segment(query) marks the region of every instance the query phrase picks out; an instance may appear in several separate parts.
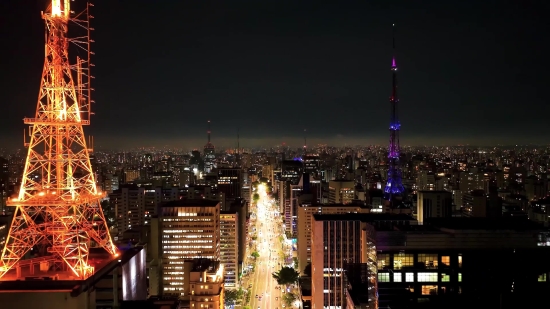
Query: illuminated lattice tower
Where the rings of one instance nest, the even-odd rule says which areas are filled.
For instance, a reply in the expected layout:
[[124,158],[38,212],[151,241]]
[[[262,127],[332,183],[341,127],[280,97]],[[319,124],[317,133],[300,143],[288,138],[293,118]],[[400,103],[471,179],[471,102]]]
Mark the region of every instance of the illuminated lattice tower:
[[[33,248],[42,248],[40,258],[40,263],[57,267],[65,265],[81,280],[94,273],[94,268],[88,264],[89,247],[102,247],[112,255],[116,255],[116,250],[112,242],[104,215],[100,206],[100,199],[105,196],[97,189],[89,158],[89,153],[82,125],[89,125],[90,107],[90,91],[89,30],[89,21],[91,17],[88,13],[91,4],[87,4],[86,10],[79,14],[73,14],[70,10],[70,0],[53,0],[45,13],[41,13],[46,25],[45,59],[35,118],[24,118],[24,123],[30,126],[27,158],[25,163],[19,195],[9,201],[11,206],[17,206],[0,260],[0,278],[12,269],[17,269],[19,273],[21,267],[36,259],[23,259],[27,252]],[[72,43],[87,51],[89,58],[85,61],[76,57],[76,65],[70,65],[68,50]],[[87,35],[73,38],[68,38],[68,25],[73,22],[87,31]]]
[[[398,116],[398,104],[399,100],[397,94],[397,70],[398,70],[394,54],[392,61],[391,72],[392,70],[392,93],[390,98],[391,116],[389,132],[390,130],[390,138],[388,150],[388,172],[387,183],[384,190],[384,200],[392,201],[394,197],[401,197],[405,190],[402,181],[402,172],[400,164],[400,148],[399,133],[401,125]],[[395,51],[395,38],[392,45]]]

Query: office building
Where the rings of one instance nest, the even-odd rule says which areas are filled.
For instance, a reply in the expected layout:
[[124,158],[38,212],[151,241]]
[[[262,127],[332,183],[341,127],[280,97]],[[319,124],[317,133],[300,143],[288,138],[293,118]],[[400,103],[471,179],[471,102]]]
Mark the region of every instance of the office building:
[[452,193],[447,191],[418,191],[417,198],[417,221],[421,224],[428,218],[450,218],[452,215],[452,203],[453,199],[452,197]]
[[162,267],[158,269],[163,277],[161,282],[163,295],[180,297],[185,296],[185,292],[188,288],[185,283],[188,279],[184,270],[184,260],[207,258],[205,259],[220,260],[220,202],[213,200],[199,199],[197,200],[178,200],[165,203],[159,208],[158,223],[160,241],[158,248],[162,255],[158,260],[162,261]]
[[365,290],[374,306],[377,308],[376,269],[376,227],[399,225],[405,225],[416,224],[416,220],[406,215],[376,214],[352,214],[330,215],[314,214],[312,225],[311,263],[312,267],[312,290],[311,305],[313,309],[334,308],[341,308],[345,306],[346,295],[344,271],[348,264],[360,263],[367,264],[367,268],[371,269],[368,280],[374,284],[369,289]]
[[225,288],[232,289],[238,288],[239,274],[239,214],[235,211],[222,211],[220,214],[220,260],[224,268]]
[[329,183],[329,191],[328,204],[348,204],[352,202],[355,198],[355,182],[346,180],[330,180]]

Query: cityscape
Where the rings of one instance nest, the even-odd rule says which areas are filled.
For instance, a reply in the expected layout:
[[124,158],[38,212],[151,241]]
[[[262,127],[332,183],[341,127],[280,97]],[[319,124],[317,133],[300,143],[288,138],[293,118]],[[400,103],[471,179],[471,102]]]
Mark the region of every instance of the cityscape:
[[[165,102],[178,98],[205,98],[198,86],[195,94],[179,94],[182,88],[170,88],[175,74],[166,66],[166,85],[132,86],[138,91],[159,92],[158,102],[136,103],[123,81],[108,101],[100,81],[113,77],[95,73],[102,58],[95,51],[119,53],[95,39],[126,41],[116,34],[131,17],[120,17],[122,24],[107,21],[126,5],[87,2],[83,0],[39,0],[39,9],[9,2],[15,17],[5,15],[8,22],[29,15],[31,33],[46,31],[28,44],[45,47],[38,54],[13,44],[6,48],[30,58],[29,64],[7,64],[7,74],[17,76],[3,92],[34,91],[28,101],[15,93],[9,100],[21,100],[0,114],[0,304],[8,308],[288,309],[478,308],[513,308],[546,305],[550,285],[550,145],[539,122],[546,113],[539,96],[527,97],[541,105],[528,123],[500,112],[485,115],[482,106],[474,113],[475,100],[464,105],[435,108],[413,110],[404,98],[421,99],[407,83],[416,85],[414,70],[421,70],[400,46],[411,47],[411,30],[394,23],[391,10],[376,8],[385,29],[352,19],[369,6],[336,5],[294,9],[287,6],[236,1],[232,4],[185,3],[180,6],[139,1],[127,6],[128,12],[140,12],[161,23],[161,16],[183,10],[181,22],[190,40],[223,42],[245,33],[256,38],[258,46],[287,37],[289,29],[304,41],[336,32],[345,19],[354,27],[375,27],[380,34],[379,51],[381,72],[369,73],[384,92],[364,94],[378,102],[363,110],[339,100],[323,101],[338,77],[318,88],[319,96],[294,93],[305,100],[297,107],[265,101],[223,105],[196,101],[180,108]],[[270,96],[262,84],[275,80],[279,73],[293,67],[299,76],[306,67],[279,65],[281,55],[257,52],[261,61],[273,61],[272,76],[256,76],[258,89],[246,93],[253,97]],[[225,29],[217,20],[227,22],[227,39],[205,35],[197,26]],[[255,65],[252,60],[247,67],[239,64],[228,84],[238,83]],[[526,89],[541,90],[534,81],[530,88],[522,84],[498,96],[517,97]],[[166,49],[149,33],[137,31],[140,43]],[[310,35],[282,17],[299,20],[301,27],[328,25]],[[189,45],[179,57],[204,61]],[[520,110],[517,102],[503,101],[501,106]],[[471,120],[452,109],[471,109]],[[190,64],[191,75],[204,80],[203,76]],[[165,35],[183,30],[170,24]],[[530,9],[532,23],[539,23],[539,15]],[[432,137],[417,127],[435,128]],[[343,53],[332,60],[347,63]],[[330,60],[316,61],[327,70]],[[315,23],[320,16],[337,19]],[[224,88],[212,82],[212,93]],[[513,18],[526,21],[523,11]],[[463,94],[486,96],[466,89]],[[230,26],[251,32],[229,31]],[[101,30],[102,20],[112,28]],[[30,72],[15,75],[24,66]],[[472,89],[478,77],[470,76]],[[463,124],[457,128],[454,114]],[[22,131],[19,143],[13,137]]]

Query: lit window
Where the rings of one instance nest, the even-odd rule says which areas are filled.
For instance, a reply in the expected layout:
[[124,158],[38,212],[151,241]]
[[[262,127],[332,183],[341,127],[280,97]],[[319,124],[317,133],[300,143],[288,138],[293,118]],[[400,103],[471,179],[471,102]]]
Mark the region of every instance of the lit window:
[[436,285],[422,285],[421,294],[424,295],[437,295],[438,286]]
[[427,269],[436,269],[438,266],[438,254],[418,254],[418,262],[424,264]]
[[441,263],[446,266],[450,266],[450,256],[442,256],[441,259]]
[[394,270],[398,270],[404,267],[410,267],[414,266],[414,255],[412,254],[408,254],[401,253],[397,254],[394,254]]
[[450,275],[443,273],[441,275],[441,282],[450,282]]
[[407,273],[406,272],[405,277],[406,282],[415,282],[414,277],[414,273]]
[[462,273],[458,273],[458,282],[462,282]]
[[377,259],[378,269],[383,269],[390,266],[390,255],[388,254],[378,254]]
[[394,273],[393,276],[393,281],[396,282],[402,282],[402,273]]
[[389,273],[378,273],[378,282],[390,282],[390,278]]
[[538,282],[547,282],[547,274],[545,273],[538,276]]
[[462,255],[459,255],[458,258],[458,265],[460,269],[462,266]]
[[437,272],[433,272],[427,273],[428,272],[420,273],[420,272],[416,275],[418,275],[418,282],[437,282],[438,280],[438,274]]

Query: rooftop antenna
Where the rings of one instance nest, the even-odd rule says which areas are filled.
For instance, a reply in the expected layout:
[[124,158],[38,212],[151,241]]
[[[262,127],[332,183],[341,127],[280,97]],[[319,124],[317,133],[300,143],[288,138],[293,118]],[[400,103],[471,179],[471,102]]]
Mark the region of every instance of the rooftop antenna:
[[240,152],[240,127],[238,127],[237,130],[237,153],[239,156]]
[[209,119],[208,121],[208,127],[207,131],[208,141],[209,144],[211,141],[211,130],[210,125],[211,121]]
[[304,156],[307,155],[307,137],[306,135],[307,129],[304,129],[304,147],[303,145],[304,151]]

